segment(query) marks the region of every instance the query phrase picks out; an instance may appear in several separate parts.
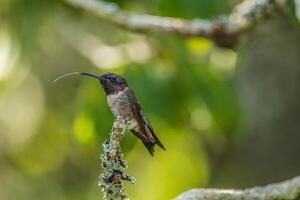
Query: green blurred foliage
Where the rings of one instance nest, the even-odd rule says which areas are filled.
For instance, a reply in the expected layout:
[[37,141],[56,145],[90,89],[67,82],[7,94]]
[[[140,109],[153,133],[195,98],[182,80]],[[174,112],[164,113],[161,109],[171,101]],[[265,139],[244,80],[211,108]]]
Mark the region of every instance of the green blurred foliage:
[[[157,149],[155,157],[151,158],[140,142],[130,132],[126,135],[123,145],[124,152],[129,163],[129,172],[138,179],[137,185],[126,185],[131,199],[169,199],[190,188],[206,186],[209,182],[211,167],[207,146],[214,145],[213,155],[220,155],[226,151],[226,146],[231,137],[235,137],[240,115],[237,98],[231,79],[235,71],[236,53],[230,50],[219,49],[209,40],[197,38],[181,39],[170,36],[153,37],[129,33],[101,22],[85,13],[69,7],[60,1],[14,0],[0,0],[0,147],[0,199],[36,199],[57,200],[96,199],[100,194],[100,190],[97,186],[97,180],[100,173],[100,157],[101,144],[107,137],[114,119],[107,105],[106,98],[98,82],[84,77],[68,77],[51,85],[51,81],[61,74],[76,71],[85,71],[98,74],[110,71],[120,74],[127,78],[150,119],[155,130],[167,148],[166,153]],[[155,1],[115,1],[127,10],[186,18],[203,17],[214,17],[229,11],[236,1],[198,1],[194,0],[182,1],[159,0]]]

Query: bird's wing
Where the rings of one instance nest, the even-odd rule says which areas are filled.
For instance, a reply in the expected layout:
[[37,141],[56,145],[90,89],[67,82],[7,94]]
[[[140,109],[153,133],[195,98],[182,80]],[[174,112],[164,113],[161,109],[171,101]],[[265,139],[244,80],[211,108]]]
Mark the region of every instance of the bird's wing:
[[129,99],[131,107],[131,109],[133,113],[134,117],[137,121],[140,128],[145,136],[147,135],[146,132],[145,125],[146,127],[145,122],[142,115],[141,114],[141,109],[142,109],[138,102],[137,101],[137,100],[133,91],[130,90],[127,94],[128,94]]
[[[139,103],[136,98],[133,91],[130,93],[131,104],[133,108],[132,109],[136,119],[137,119],[139,125],[141,129],[145,135],[147,137],[148,137],[146,132],[147,127],[150,130],[151,134],[155,141],[155,145],[156,144],[163,149],[166,150],[165,148],[160,141],[156,135],[149,120],[148,119]],[[148,142],[150,141],[145,141]]]

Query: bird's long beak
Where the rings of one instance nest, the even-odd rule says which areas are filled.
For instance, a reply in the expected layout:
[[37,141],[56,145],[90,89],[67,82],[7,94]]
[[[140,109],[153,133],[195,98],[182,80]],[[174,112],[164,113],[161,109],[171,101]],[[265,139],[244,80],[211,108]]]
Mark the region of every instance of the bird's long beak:
[[99,80],[100,80],[101,84],[102,83],[104,82],[104,78],[101,76],[99,76],[92,74],[84,72],[70,72],[72,73],[65,74],[59,77],[52,82],[53,83],[54,83],[60,79],[70,75],[83,75],[95,78]]
[[106,81],[104,77],[103,79],[103,76],[99,75],[101,76],[99,76],[92,74],[84,72],[80,72],[80,75],[83,75],[95,78],[99,80],[102,85],[105,85]]
[[83,75],[98,79],[102,85],[105,85],[105,79],[101,76],[99,76],[92,74],[84,72],[81,72],[80,75]]
[[99,80],[101,80],[101,76],[99,76],[92,74],[84,72],[80,72],[80,75],[83,75],[95,78]]

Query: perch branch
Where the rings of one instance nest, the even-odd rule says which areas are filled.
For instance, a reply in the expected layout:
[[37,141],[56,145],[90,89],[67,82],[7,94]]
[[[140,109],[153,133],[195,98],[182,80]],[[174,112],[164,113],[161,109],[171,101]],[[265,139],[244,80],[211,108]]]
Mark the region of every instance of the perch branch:
[[129,181],[132,183],[135,183],[135,178],[128,175],[126,171],[127,167],[127,163],[124,159],[121,149],[121,144],[127,125],[126,121],[120,118],[116,118],[113,125],[110,135],[110,139],[103,143],[103,153],[101,154],[102,166],[103,170],[100,176],[99,186],[101,187],[104,194],[104,199],[107,200],[112,200],[110,199],[119,200],[128,199],[125,193],[123,182],[124,180]]
[[270,184],[265,186],[257,187],[250,188],[242,190],[225,189],[192,189],[178,196],[175,200],[296,200],[300,198],[300,176],[278,183]]
[[164,17],[129,12],[121,10],[116,4],[102,1],[90,0],[65,0],[68,4],[82,9],[96,16],[100,19],[104,21],[134,32],[149,33],[166,33],[191,37],[202,37],[214,40],[219,46],[228,47],[234,47],[238,39],[239,35],[255,25],[260,20],[270,15],[276,5],[281,5],[287,0],[245,0],[234,8],[231,14],[227,16],[223,16],[217,19],[213,20],[196,19],[192,20],[186,20],[178,18]]

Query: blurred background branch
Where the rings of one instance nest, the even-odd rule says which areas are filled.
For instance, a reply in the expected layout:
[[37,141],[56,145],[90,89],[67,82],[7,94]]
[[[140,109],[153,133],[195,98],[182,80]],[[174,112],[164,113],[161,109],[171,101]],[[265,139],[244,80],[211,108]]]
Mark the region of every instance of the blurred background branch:
[[295,15],[299,23],[300,23],[300,0],[294,0],[295,8]]
[[176,198],[176,200],[255,200],[294,200],[298,200],[300,196],[300,176],[279,183],[270,184],[265,186],[259,187],[248,188],[243,190],[227,189],[193,189],[185,192]]
[[234,8],[231,14],[227,16],[222,16],[214,20],[205,20],[201,19],[185,20],[178,18],[162,17],[144,14],[138,14],[121,10],[115,3],[92,0],[66,0],[69,4],[80,8],[93,14],[103,21],[119,26],[131,31],[145,33],[168,33],[182,36],[210,38],[216,42],[219,46],[233,48],[236,44],[241,33],[242,33],[251,28],[259,21],[269,16],[272,12],[274,10],[275,4],[283,4],[283,0],[257,0],[251,1],[245,0]]

